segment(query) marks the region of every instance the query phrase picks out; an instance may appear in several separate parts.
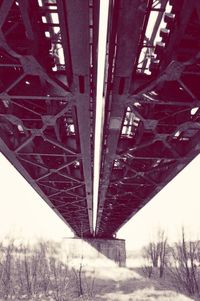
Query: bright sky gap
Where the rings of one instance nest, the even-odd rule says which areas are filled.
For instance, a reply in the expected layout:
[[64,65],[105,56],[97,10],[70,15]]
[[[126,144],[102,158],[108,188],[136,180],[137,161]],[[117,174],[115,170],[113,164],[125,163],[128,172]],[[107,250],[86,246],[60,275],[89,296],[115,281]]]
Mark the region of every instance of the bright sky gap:
[[100,165],[101,153],[102,131],[103,122],[104,108],[104,100],[103,96],[104,80],[105,63],[106,51],[107,29],[109,5],[109,0],[100,1],[100,6],[99,29],[98,51],[97,84],[96,110],[95,133],[95,140],[94,163],[94,175],[93,198],[93,226],[95,229],[96,223],[97,215],[98,197],[99,179]]

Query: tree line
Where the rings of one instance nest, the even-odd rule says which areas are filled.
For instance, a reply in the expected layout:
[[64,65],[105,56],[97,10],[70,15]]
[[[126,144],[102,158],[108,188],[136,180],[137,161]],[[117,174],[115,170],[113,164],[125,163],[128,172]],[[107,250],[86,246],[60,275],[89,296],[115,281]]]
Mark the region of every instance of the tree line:
[[0,300],[39,300],[70,301],[77,297],[84,295],[87,301],[86,295],[91,296],[93,295],[94,279],[88,280],[85,276],[83,269],[83,264],[81,259],[79,266],[70,268],[68,259],[64,262],[59,259],[59,246],[53,242],[41,242],[33,246],[22,244],[17,247],[13,240],[11,240],[6,245],[0,242]]
[[158,231],[156,239],[143,248],[143,271],[146,276],[150,278],[157,276],[161,279],[165,276],[173,285],[176,290],[180,292],[183,292],[190,296],[196,296],[199,301],[200,295],[200,240],[192,241],[186,238],[185,230],[186,229],[182,228],[181,236],[179,241],[175,243],[170,245],[168,241],[166,233],[162,230]]

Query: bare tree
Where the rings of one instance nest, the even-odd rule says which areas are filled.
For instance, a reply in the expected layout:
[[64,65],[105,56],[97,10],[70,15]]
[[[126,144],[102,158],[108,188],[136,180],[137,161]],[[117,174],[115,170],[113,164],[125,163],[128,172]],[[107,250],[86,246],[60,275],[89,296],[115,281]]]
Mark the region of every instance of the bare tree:
[[79,266],[79,268],[77,269],[73,268],[73,270],[75,277],[77,285],[78,291],[78,297],[81,297],[84,293],[82,283],[82,277],[83,261],[83,257],[82,255],[81,260]]
[[12,273],[13,271],[13,260],[12,255],[14,248],[14,241],[12,240],[10,240],[7,246],[3,247],[2,257],[3,257],[0,264],[1,268],[1,279],[0,277],[1,285],[1,290],[4,298],[7,299],[12,296],[14,292],[13,291],[14,286],[13,285]]
[[38,255],[39,263],[39,268],[38,272],[40,276],[39,285],[39,290],[40,290],[45,294],[43,295],[48,296],[48,294],[50,287],[50,269],[48,257],[48,244],[40,241],[38,249],[39,257]]
[[159,248],[158,246],[159,252],[159,275],[160,279],[162,277],[164,273],[164,269],[167,264],[167,238],[164,231],[160,231],[159,234],[159,240],[158,244]]
[[184,291],[191,296],[196,295],[200,298],[200,273],[198,265],[199,265],[199,255],[200,245],[199,241],[186,241],[185,236],[185,231],[183,227],[181,241],[174,246],[171,250],[172,260],[171,264],[170,271],[175,282],[177,289]]
[[153,272],[153,268],[159,268],[159,276],[162,277],[164,273],[164,269],[167,263],[167,237],[164,231],[159,229],[157,233],[157,236],[154,241],[150,242],[143,250],[143,256],[145,263],[143,269],[148,276],[150,278]]
[[70,283],[69,272],[68,267],[57,260],[53,257],[51,257],[50,260],[50,286],[53,292],[53,295],[55,299],[55,301],[63,301],[64,296],[68,293],[67,290],[69,290],[70,284],[72,285],[71,281]]
[[83,270],[83,258],[81,258],[80,266],[75,270],[71,270],[69,267],[69,262],[62,262],[59,258],[59,245],[48,243],[40,243],[33,247],[22,244],[17,247],[11,242],[5,246],[0,244],[0,300],[8,300],[12,299],[19,300],[23,297],[31,300],[36,298],[40,300],[41,298],[50,297],[57,301],[63,301],[72,300],[77,293],[78,289],[78,297],[84,295],[85,301],[87,296],[93,296],[94,292],[94,280],[92,277],[91,284],[87,281],[86,276]]
[[151,261],[149,257],[144,253],[143,257],[144,263],[142,267],[142,268],[144,275],[148,277],[149,278],[151,278],[153,271],[153,266]]
[[159,244],[156,242],[150,242],[148,246],[145,248],[147,256],[148,256],[152,263],[153,267],[158,267],[159,251]]

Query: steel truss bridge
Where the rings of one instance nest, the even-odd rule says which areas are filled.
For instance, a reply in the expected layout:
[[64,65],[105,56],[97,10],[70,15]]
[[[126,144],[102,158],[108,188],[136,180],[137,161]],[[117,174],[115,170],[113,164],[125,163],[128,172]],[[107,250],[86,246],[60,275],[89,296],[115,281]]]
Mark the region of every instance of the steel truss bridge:
[[[123,225],[186,166],[200,152],[200,2],[195,0],[32,0],[0,0],[0,150],[58,215],[68,224],[77,236],[85,238],[112,238],[118,230]],[[99,38],[101,31],[99,27],[100,9],[102,1],[109,1],[107,31],[106,56],[101,59],[105,64],[104,87],[99,99],[97,91],[98,78]],[[95,139],[101,142],[100,147],[101,155],[100,159],[99,184],[96,223],[93,219],[95,209],[93,196]],[[101,112],[96,109],[96,105],[104,93],[101,136],[95,135],[95,122]]]

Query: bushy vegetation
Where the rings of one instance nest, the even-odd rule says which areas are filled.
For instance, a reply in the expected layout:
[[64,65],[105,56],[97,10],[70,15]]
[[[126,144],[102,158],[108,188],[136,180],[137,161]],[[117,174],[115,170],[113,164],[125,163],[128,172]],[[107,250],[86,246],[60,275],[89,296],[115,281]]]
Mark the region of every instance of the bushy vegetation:
[[84,277],[81,261],[80,260],[80,265],[77,269],[73,268],[69,268],[67,262],[64,263],[59,260],[59,246],[52,242],[41,242],[36,245],[31,247],[23,244],[16,246],[14,242],[10,240],[6,245],[2,243],[0,245],[0,299],[5,300],[43,300],[61,301],[76,300],[76,298],[91,292]]

